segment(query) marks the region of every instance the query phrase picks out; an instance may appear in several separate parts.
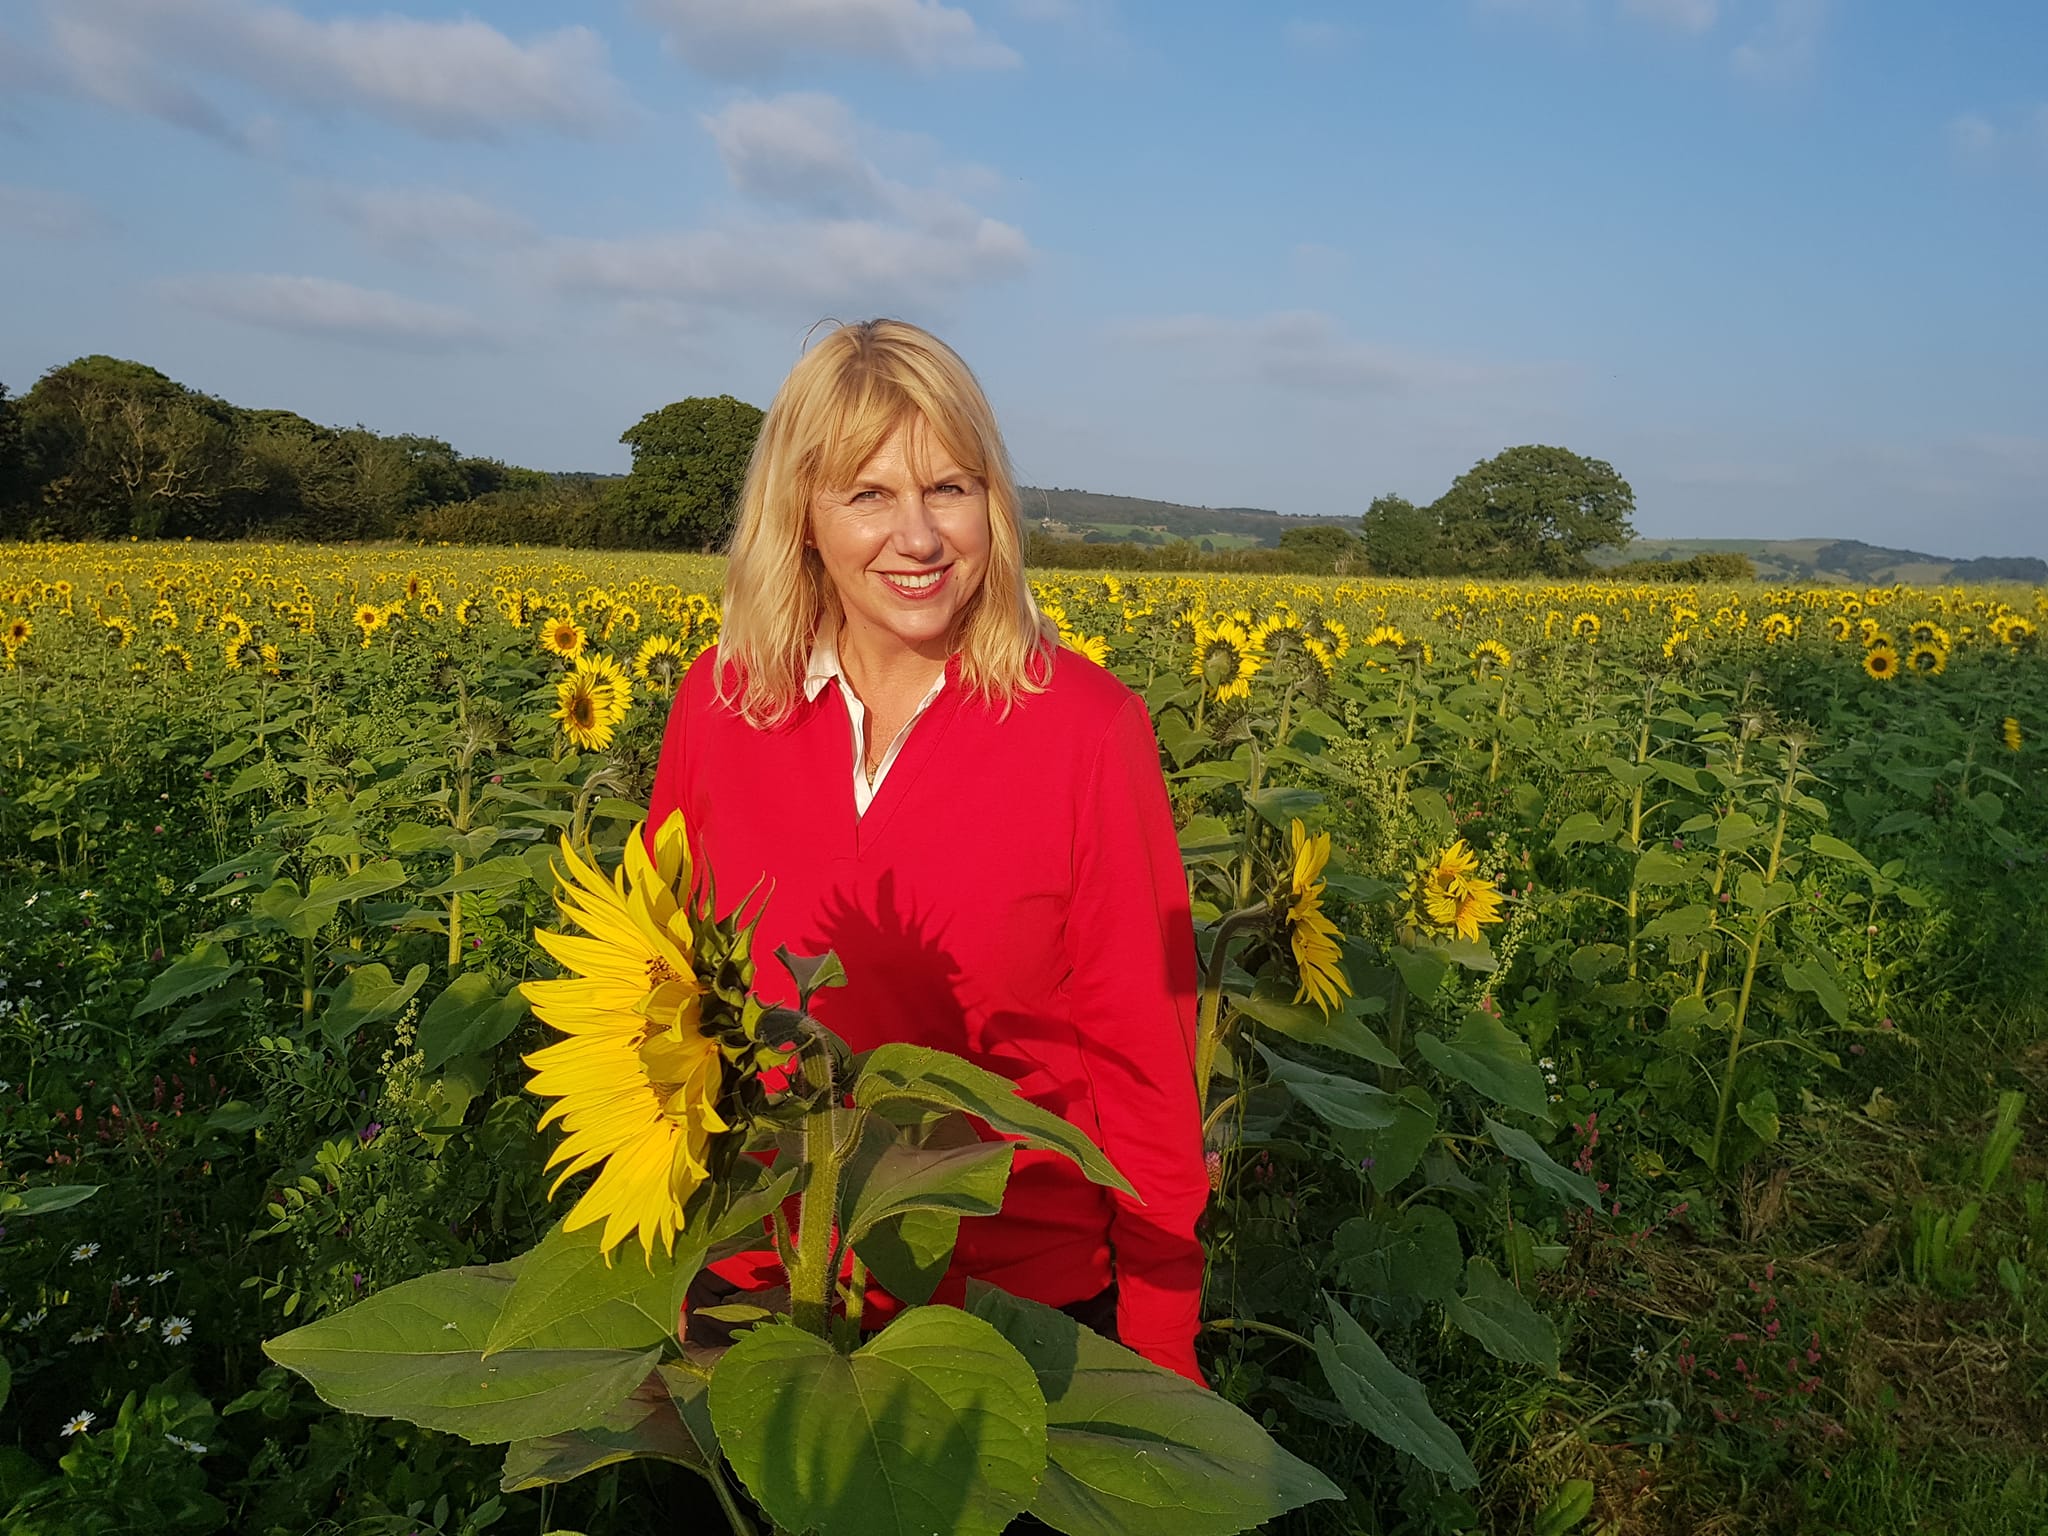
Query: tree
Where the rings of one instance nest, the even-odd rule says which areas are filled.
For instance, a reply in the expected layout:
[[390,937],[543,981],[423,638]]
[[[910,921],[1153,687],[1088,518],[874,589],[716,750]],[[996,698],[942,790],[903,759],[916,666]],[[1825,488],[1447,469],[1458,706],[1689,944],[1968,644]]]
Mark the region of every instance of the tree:
[[14,533],[25,525],[32,480],[27,441],[18,401],[10,398],[6,386],[0,383],[0,533]]
[[731,395],[686,398],[648,414],[620,437],[634,453],[631,472],[612,492],[621,522],[650,543],[710,552],[724,545],[734,524],[743,478],[765,413]]
[[1568,576],[1584,574],[1592,568],[1585,554],[1594,547],[1624,545],[1634,536],[1630,518],[1634,508],[1633,491],[1608,462],[1586,458],[1561,447],[1526,445],[1508,449],[1463,474],[1429,510],[1441,525],[1445,541],[1460,569],[1484,574]]
[[1376,498],[1362,517],[1364,551],[1368,570],[1376,575],[1413,576],[1432,574],[1449,569],[1448,553],[1443,547],[1442,527],[1432,509],[1419,508],[1403,496],[1388,494]]
[[1287,529],[1281,534],[1279,549],[1299,563],[1300,568],[1311,572],[1344,575],[1363,565],[1364,546],[1359,537],[1344,527],[1326,524]]

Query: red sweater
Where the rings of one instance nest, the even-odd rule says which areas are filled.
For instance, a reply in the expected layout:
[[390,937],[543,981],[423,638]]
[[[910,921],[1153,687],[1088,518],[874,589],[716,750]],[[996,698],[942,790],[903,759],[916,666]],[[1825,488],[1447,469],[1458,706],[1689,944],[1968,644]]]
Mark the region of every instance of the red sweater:
[[[957,1303],[969,1275],[1047,1305],[1066,1306],[1118,1285],[1118,1331],[1127,1346],[1193,1379],[1203,1257],[1194,1229],[1209,1194],[1192,1066],[1198,982],[1189,894],[1150,717],[1141,698],[1103,668],[1062,647],[1044,693],[1019,693],[1008,717],[967,698],[955,654],[944,687],[912,728],[865,817],[855,816],[851,721],[837,689],[825,689],[774,732],[755,729],[715,698],[715,646],[689,668],[671,709],[650,801],[648,834],[679,806],[685,813],[697,895],[713,880],[721,913],[740,902],[763,873],[774,881],[753,945],[762,1000],[794,1006],[797,991],[773,952],[838,953],[850,983],[814,996],[813,1013],[857,1051],[898,1040],[946,1049],[1014,1080],[1025,1096],[1086,1130],[1144,1199],[1140,1203],[1090,1183],[1058,1153],[1020,1152],[1000,1215],[963,1221],[951,1271],[935,1299]],[[767,1284],[772,1253],[726,1268],[729,1279]]]

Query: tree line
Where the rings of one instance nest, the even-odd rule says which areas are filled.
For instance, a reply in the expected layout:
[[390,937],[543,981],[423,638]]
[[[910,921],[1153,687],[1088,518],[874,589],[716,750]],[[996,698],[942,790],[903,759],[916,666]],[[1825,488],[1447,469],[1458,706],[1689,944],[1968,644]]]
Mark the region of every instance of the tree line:
[[461,453],[440,438],[320,425],[290,411],[247,408],[181,385],[152,367],[112,357],[91,356],[54,368],[18,398],[0,384],[0,537],[74,539],[150,538],[407,539],[609,547],[713,548],[723,540],[762,412],[730,396],[682,401],[647,414],[621,436],[633,451],[633,472],[623,476],[547,473]]
[[[0,384],[0,538],[380,539],[715,551],[730,534],[743,475],[764,413],[731,395],[687,398],[650,412],[621,433],[633,465],[623,477],[548,473],[463,454],[438,438],[323,426],[289,411],[244,408],[182,385],[141,363],[94,355],[52,369],[17,399]],[[1427,506],[1391,494],[1376,498],[1353,527],[1327,522],[1285,531],[1277,548],[1205,552],[1193,543],[1117,544],[1027,534],[1029,562],[1048,567],[1394,575],[1576,576],[1591,571],[1590,551],[1632,539],[1633,492],[1611,465],[1556,447],[1527,444],[1476,465]]]

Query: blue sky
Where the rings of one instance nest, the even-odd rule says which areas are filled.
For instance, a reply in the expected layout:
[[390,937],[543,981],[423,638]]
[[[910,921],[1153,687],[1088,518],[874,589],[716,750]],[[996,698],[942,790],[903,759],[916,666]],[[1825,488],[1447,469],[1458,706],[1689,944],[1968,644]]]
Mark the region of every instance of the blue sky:
[[2031,0],[1392,0],[1306,7],[1125,0],[498,0],[465,8],[432,0],[9,0],[0,23],[0,381],[22,391],[45,369],[91,351],[133,357],[235,402],[447,438],[465,450],[544,468],[623,469],[619,434],[645,411],[685,395],[730,392],[765,406],[816,320],[895,313],[938,330],[981,374],[1025,482],[1302,513],[1356,513],[1383,490],[1430,500],[1471,463],[1515,442],[1553,442],[1611,461],[1632,482],[1645,535],[1857,537],[1956,555],[2048,551],[2048,6]]

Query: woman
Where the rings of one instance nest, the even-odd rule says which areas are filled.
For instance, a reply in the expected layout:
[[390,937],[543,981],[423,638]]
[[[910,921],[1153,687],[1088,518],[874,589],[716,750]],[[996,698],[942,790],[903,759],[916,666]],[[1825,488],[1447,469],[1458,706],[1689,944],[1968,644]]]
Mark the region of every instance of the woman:
[[[1016,1081],[1024,1095],[1088,1131],[1143,1198],[1138,1202],[1091,1184],[1057,1153],[1020,1152],[1000,1215],[963,1222],[952,1268],[934,1300],[958,1303],[968,1276],[1069,1311],[1161,1365],[1201,1381],[1194,1350],[1203,1257],[1194,1229],[1208,1194],[1192,1065],[1198,972],[1188,893],[1150,717],[1142,700],[1103,668],[1057,643],[1057,629],[1035,609],[1023,571],[1016,493],[998,426],[974,375],[942,341],[904,322],[880,320],[836,328],[796,364],[767,414],[751,460],[729,554],[721,642],[698,657],[676,692],[651,797],[648,829],[684,810],[698,892],[732,902],[767,878],[754,954],[837,952],[851,981],[814,997],[813,1013],[857,1051],[895,1040],[947,1049]],[[728,1280],[758,1288],[782,1279],[765,1251],[716,1266]],[[756,980],[766,1002],[795,1003],[795,987],[773,962],[762,962]]]

